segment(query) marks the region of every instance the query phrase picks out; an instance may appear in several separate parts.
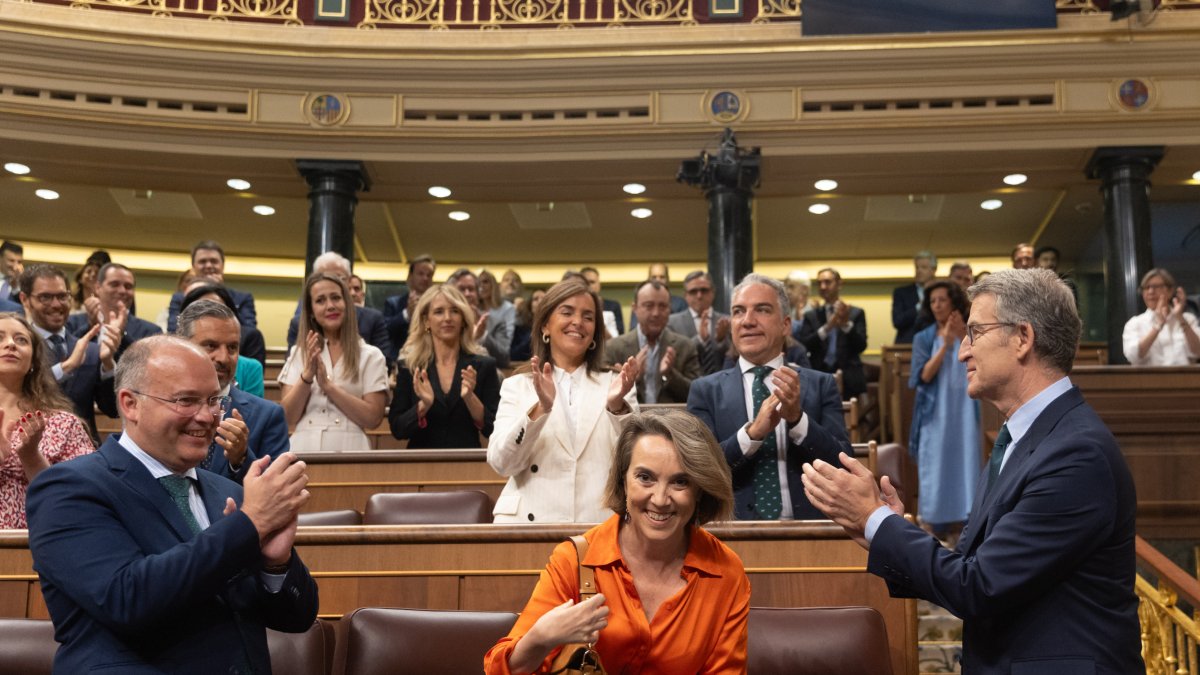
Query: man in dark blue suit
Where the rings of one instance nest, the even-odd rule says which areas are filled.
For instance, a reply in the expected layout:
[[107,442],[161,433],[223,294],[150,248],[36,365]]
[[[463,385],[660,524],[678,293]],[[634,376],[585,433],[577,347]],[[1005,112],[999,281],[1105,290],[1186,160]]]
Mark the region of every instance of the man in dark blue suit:
[[436,263],[430,255],[422,255],[415,258],[410,262],[407,280],[408,289],[404,294],[387,297],[383,313],[390,341],[397,353],[402,349],[407,339],[411,316],[421,295],[432,285]]
[[[356,304],[356,320],[359,335],[364,341],[380,349],[389,365],[394,362],[399,347],[391,342],[382,313],[372,308],[360,306]],[[336,252],[329,251],[319,255],[313,262],[313,273],[324,273],[340,277],[349,287],[352,276],[350,261]],[[297,307],[288,327],[287,342],[289,352],[298,338],[301,301],[297,301]]]
[[[192,270],[196,277],[203,277],[224,285],[224,277],[225,255],[222,247],[216,241],[202,241],[193,246],[191,253]],[[257,328],[257,315],[253,296],[249,293],[226,287],[232,298],[240,325]],[[175,332],[177,319],[184,296],[184,292],[176,292],[171,297],[168,308],[168,332]]]
[[912,343],[915,334],[928,325],[932,317],[923,317],[920,312],[925,286],[936,276],[937,260],[932,252],[924,250],[918,252],[914,257],[914,282],[894,289],[892,303],[892,322],[897,331],[894,344],[903,344]]
[[84,313],[77,313],[69,316],[66,326],[68,331],[77,337],[85,335],[101,316],[104,322],[121,328],[117,354],[117,359],[132,343],[149,336],[162,333],[161,328],[155,324],[133,315],[130,310],[134,305],[136,281],[133,271],[121,264],[109,262],[101,267],[97,275],[96,292],[99,303],[99,316],[91,317]]
[[199,466],[241,484],[249,467],[256,459],[267,455],[274,459],[291,450],[285,413],[280,405],[238,389],[234,381],[240,347],[240,330],[235,314],[222,303],[203,300],[192,303],[179,316],[178,335],[190,341],[206,353],[215,368],[222,394],[229,397],[223,408],[220,422],[208,454]]
[[823,517],[805,498],[800,479],[801,465],[819,458],[837,464],[839,453],[851,451],[836,384],[832,376],[784,363],[784,344],[791,327],[787,293],[781,282],[762,275],[748,274],[733,291],[731,308],[732,340],[740,356],[737,368],[730,368],[693,381],[686,408],[710,428],[719,442],[732,471],[737,519],[811,519]]
[[971,287],[972,308],[959,358],[966,364],[969,396],[993,402],[1005,417],[988,466],[980,478],[976,500],[957,547],[952,551],[901,516],[903,507],[886,477],[878,487],[866,467],[845,457],[846,470],[819,463],[804,467],[804,482],[811,501],[869,550],[868,570],[884,579],[895,597],[922,597],[946,608],[964,620],[963,673],[1056,675],[1064,673],[1126,674],[1143,672],[1137,599],[1134,593],[1136,498],[1132,478],[1115,439],[1068,379],[1082,327],[1069,288],[1050,270],[1013,270],[998,271]]
[[845,401],[862,394],[867,390],[865,371],[860,357],[867,345],[867,331],[865,313],[861,308],[852,306],[840,299],[842,280],[839,273],[830,267],[818,271],[818,291],[825,302],[823,306],[806,310],[794,338],[808,350],[814,367],[824,372],[833,373],[841,369],[843,386],[842,396]]
[[111,438],[95,453],[50,467],[38,476],[28,490],[29,543],[59,646],[54,662],[54,673],[70,674],[106,670],[116,673],[271,673],[265,628],[302,633],[315,621],[318,603],[317,586],[293,548],[298,512],[307,500],[305,465],[290,453],[254,462],[245,478],[245,489],[217,475],[195,468],[205,458],[216,428],[222,399],[213,365],[197,347],[174,336],[156,336],[134,343],[119,364],[116,376],[123,431],[120,439]]
[[[66,274],[55,266],[40,264],[26,269],[20,278],[21,298],[27,316],[37,333],[49,346],[45,353],[61,391],[72,401],[75,414],[87,423],[94,440],[98,440],[94,410],[97,406],[106,415],[117,417],[116,402],[112,382],[119,330],[113,327],[102,332],[99,324],[78,339],[65,328],[70,308],[69,287]],[[101,339],[92,341],[99,334]]]

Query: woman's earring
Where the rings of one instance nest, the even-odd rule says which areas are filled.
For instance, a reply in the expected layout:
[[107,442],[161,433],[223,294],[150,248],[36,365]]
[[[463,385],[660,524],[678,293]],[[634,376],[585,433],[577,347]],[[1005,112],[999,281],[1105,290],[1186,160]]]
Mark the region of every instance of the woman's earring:
[[548,334],[549,333],[543,333],[542,338],[543,343],[548,344],[549,344],[550,340]]
[[591,343],[589,350],[589,351],[594,350],[595,350],[597,345],[596,344],[595,340],[594,339]]
[[631,506],[629,499],[627,497],[626,506],[626,510],[623,517],[623,521],[626,523],[630,522],[631,518],[630,514]]

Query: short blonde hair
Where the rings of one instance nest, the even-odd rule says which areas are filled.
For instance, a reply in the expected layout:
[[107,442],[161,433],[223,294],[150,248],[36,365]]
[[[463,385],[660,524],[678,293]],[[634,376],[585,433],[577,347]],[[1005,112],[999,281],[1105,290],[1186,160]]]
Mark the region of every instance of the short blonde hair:
[[630,468],[633,448],[642,436],[654,435],[664,437],[672,443],[691,482],[701,490],[693,522],[698,525],[721,520],[729,520],[733,514],[733,494],[731,473],[718,442],[708,427],[696,417],[682,410],[636,412],[626,420],[619,436],[604,498],[604,506],[619,514],[625,514],[627,510],[627,494],[624,480]]

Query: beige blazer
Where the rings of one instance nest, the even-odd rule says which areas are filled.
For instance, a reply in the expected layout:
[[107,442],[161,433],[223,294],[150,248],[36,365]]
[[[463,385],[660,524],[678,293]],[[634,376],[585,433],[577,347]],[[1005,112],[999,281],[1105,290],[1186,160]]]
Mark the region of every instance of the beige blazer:
[[[606,410],[606,399],[614,373],[606,371],[583,378],[576,430],[569,428],[565,405],[555,405],[549,414],[530,422],[528,412],[537,401],[530,374],[515,375],[504,380],[493,432],[489,439],[487,459],[492,469],[509,478],[492,512],[496,523],[563,522],[599,523],[613,513],[601,504],[621,424],[626,415],[616,416]],[[632,389],[625,398],[631,410],[637,411],[636,398]]]

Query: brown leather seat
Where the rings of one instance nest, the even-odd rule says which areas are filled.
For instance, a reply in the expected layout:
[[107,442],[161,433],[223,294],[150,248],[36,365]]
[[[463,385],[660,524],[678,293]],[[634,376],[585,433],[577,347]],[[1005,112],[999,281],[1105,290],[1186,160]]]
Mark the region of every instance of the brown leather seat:
[[892,669],[885,625],[881,613],[870,607],[796,608],[767,608],[751,607],[749,616],[748,675],[891,675]]
[[483,491],[461,491],[410,493],[381,493],[373,495],[368,501],[362,522],[367,525],[392,524],[416,525],[421,524],[467,524],[492,523],[492,498]]
[[0,637],[3,641],[3,648],[0,648],[0,673],[19,673],[23,675],[51,675],[54,656],[59,645],[54,638],[54,629],[50,620],[3,618],[0,622]]
[[293,675],[327,675],[332,667],[333,659],[333,626],[318,619],[305,633],[286,633],[268,629],[267,638],[273,673]]
[[327,526],[358,525],[362,524],[362,513],[352,509],[325,511],[299,514],[299,526]]
[[483,656],[499,639],[507,634],[518,616],[513,612],[499,612],[374,608],[360,608],[341,618],[337,631],[334,675],[393,675],[441,673],[464,675],[483,672]]

